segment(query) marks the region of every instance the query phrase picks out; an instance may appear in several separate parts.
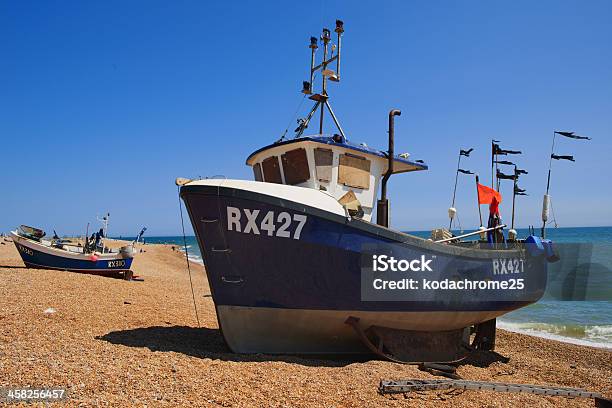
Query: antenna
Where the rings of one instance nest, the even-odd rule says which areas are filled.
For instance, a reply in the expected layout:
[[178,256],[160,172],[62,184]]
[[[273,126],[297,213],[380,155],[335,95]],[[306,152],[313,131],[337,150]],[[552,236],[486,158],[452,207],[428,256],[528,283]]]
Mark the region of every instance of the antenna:
[[96,216],[97,220],[102,224],[103,228],[103,237],[101,237],[100,242],[103,248],[103,252],[104,252],[104,248],[103,241],[104,243],[104,238],[107,237],[108,225],[110,217],[110,213],[106,212],[108,213],[101,218],[98,216]]
[[110,213],[108,213],[101,218],[98,216],[96,217],[98,221],[102,224],[103,228],[103,231],[105,236],[107,235],[108,225],[110,217]]
[[[338,130],[343,138],[346,139],[344,132],[339,123],[334,113],[328,100],[329,98],[327,91],[327,80],[335,82],[340,82],[341,37],[344,32],[343,21],[336,19],[336,27],[334,31],[337,35],[336,44],[332,44],[331,32],[328,28],[323,28],[320,38],[310,37],[311,60],[309,81],[303,81],[302,93],[309,95],[309,99],[315,101],[315,104],[305,119],[303,118],[298,119],[298,126],[295,131],[297,139],[303,134],[317,110],[320,110],[319,133],[323,133],[324,110],[327,108]],[[320,93],[313,93],[313,85],[315,74],[320,69],[322,76],[322,88]],[[319,47],[319,40],[322,44],[323,50],[322,60],[320,64],[316,65],[316,52]],[[328,66],[335,61],[336,63],[336,70],[329,69]],[[328,59],[328,51],[331,52]]]

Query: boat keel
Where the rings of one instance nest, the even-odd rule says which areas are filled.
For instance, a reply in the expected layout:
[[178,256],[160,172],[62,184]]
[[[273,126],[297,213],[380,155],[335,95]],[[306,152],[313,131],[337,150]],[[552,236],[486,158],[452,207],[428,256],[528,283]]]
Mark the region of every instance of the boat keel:
[[425,362],[455,362],[464,359],[472,349],[469,344],[469,328],[435,332],[429,332],[406,330],[377,326],[372,326],[364,331],[359,323],[359,318],[351,316],[344,322],[352,327],[358,337],[367,348],[378,356],[398,363],[409,364],[419,364]]

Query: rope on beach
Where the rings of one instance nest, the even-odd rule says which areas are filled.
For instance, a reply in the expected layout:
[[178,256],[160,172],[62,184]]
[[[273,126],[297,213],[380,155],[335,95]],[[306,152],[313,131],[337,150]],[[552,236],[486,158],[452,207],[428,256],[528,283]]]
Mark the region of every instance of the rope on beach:
[[180,215],[182,228],[183,240],[184,247],[190,284],[193,302],[196,319],[198,327],[200,326],[199,318],[197,308],[191,274],[190,265],[188,254],[188,250],[186,240],[186,236],[185,231],[183,214],[182,209],[182,205],[180,197],[180,187],[177,185]]

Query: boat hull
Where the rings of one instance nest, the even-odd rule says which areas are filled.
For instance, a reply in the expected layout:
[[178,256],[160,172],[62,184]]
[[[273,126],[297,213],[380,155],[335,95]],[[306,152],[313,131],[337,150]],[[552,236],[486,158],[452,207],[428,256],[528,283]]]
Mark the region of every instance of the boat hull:
[[386,312],[355,310],[322,310],[232,306],[221,305],[216,307],[225,340],[231,350],[241,353],[265,353],[276,354],[365,353],[369,351],[359,339],[352,327],[345,323],[348,317],[357,317],[363,328],[378,326],[412,331],[435,332],[443,329],[468,327],[477,322],[483,322],[499,316],[499,311],[465,311],[450,313],[446,311]]
[[123,256],[119,253],[94,254],[84,254],[67,251],[50,247],[12,233],[13,241],[25,265],[29,268],[63,270],[86,273],[110,275],[117,274],[130,270],[133,258]]
[[215,185],[182,186],[181,194],[186,204],[203,256],[220,326],[228,346],[237,353],[317,353],[360,352],[366,350],[351,327],[345,323],[348,317],[358,318],[364,328],[375,326],[417,331],[443,331],[460,329],[489,320],[536,301],[542,296],[546,283],[545,260],[531,260],[523,274],[529,277],[529,286],[519,294],[496,291],[483,296],[464,292],[431,292],[415,291],[407,296],[406,292],[398,293],[396,298],[379,298],[363,289],[369,285],[367,267],[370,252],[392,252],[405,259],[415,259],[422,256],[435,258],[434,265],[443,266],[426,275],[436,280],[465,278],[484,280],[500,280],[508,277],[493,274],[492,259],[524,257],[524,250],[467,250],[457,247],[437,244],[328,211],[306,205],[298,200],[292,200],[256,193],[256,182],[251,190]]

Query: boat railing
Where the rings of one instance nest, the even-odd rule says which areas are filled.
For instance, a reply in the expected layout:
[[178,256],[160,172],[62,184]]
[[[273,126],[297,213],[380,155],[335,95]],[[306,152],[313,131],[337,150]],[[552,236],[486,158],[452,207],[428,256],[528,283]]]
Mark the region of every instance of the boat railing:
[[436,243],[443,243],[462,239],[468,237],[496,230],[505,228],[507,226],[506,224],[502,224],[497,226],[480,230],[474,231],[469,233],[440,240],[434,241]]

